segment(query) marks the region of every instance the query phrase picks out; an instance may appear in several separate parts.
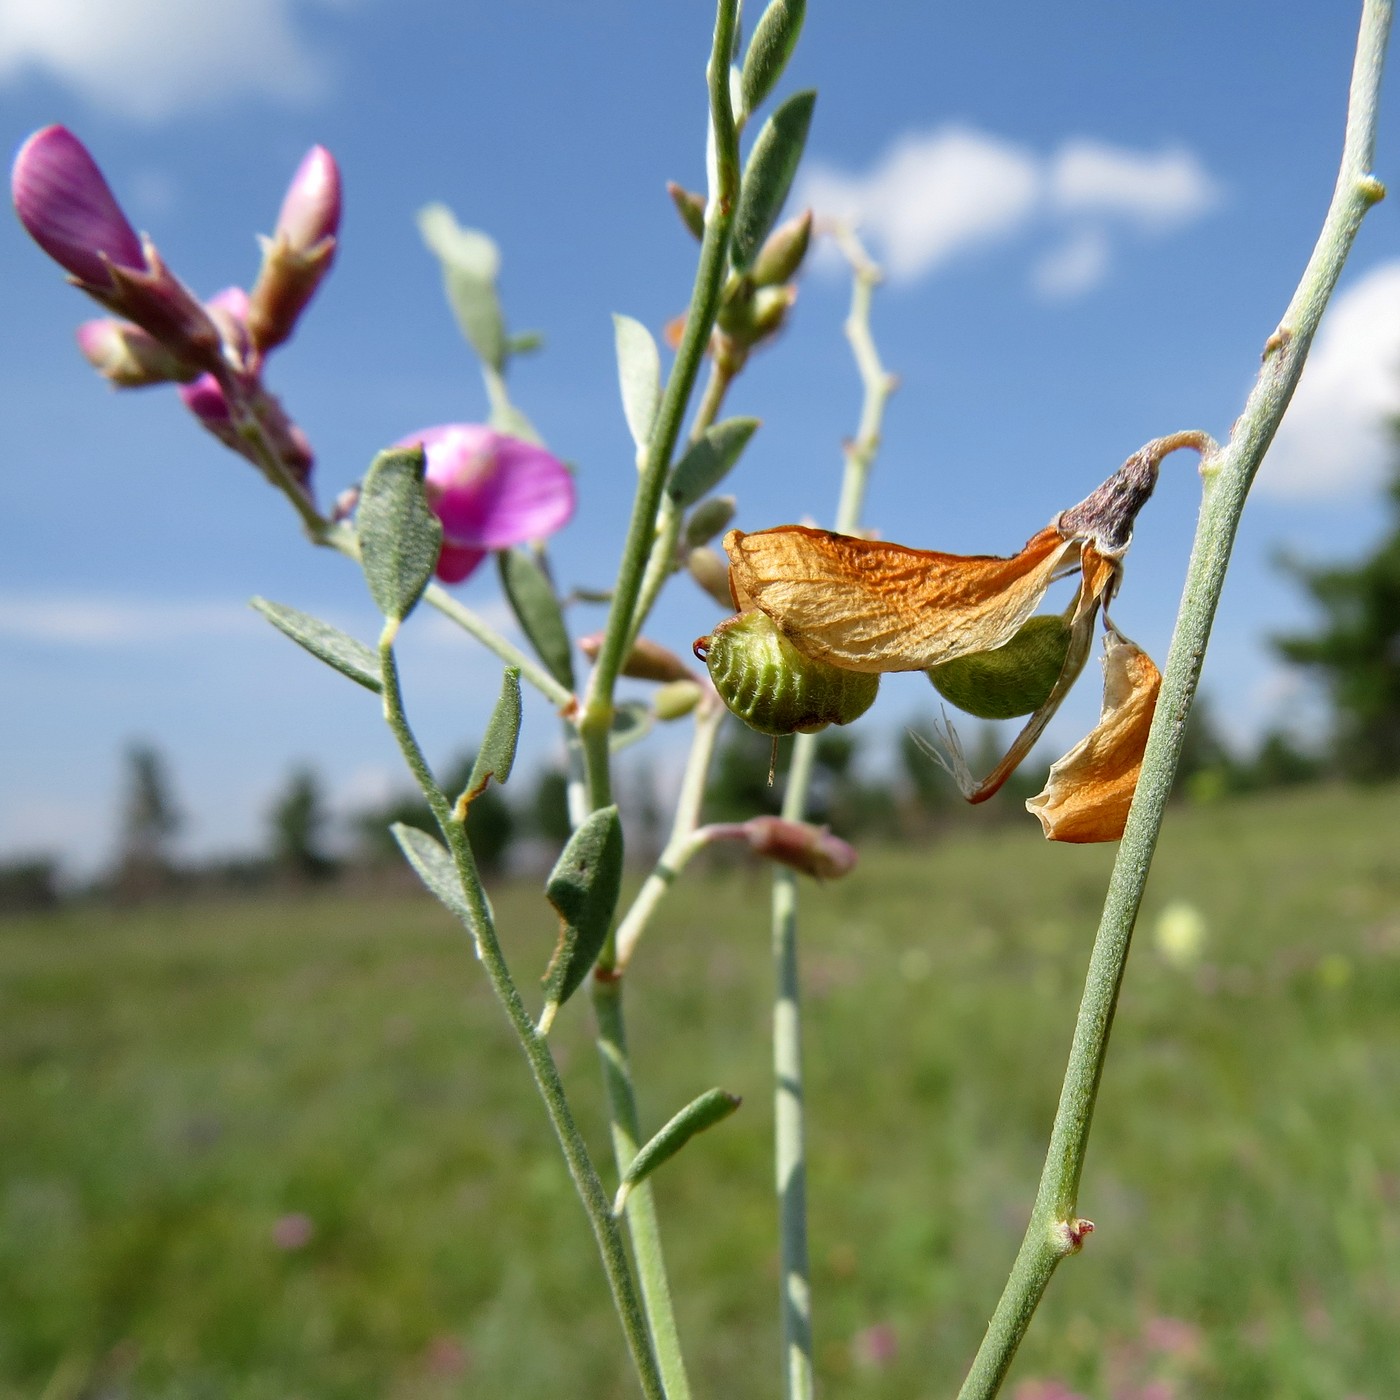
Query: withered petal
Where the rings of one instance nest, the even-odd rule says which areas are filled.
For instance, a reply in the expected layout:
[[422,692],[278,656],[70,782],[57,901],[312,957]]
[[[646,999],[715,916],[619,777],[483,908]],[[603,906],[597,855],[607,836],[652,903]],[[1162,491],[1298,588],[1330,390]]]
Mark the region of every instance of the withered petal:
[[855,672],[917,671],[1005,643],[1038,607],[1052,581],[1078,564],[1080,541],[1065,538],[1052,526],[1038,533],[1014,557],[962,556],[921,550],[800,526],[784,526],[749,534],[732,530],[723,541],[731,563],[730,587],[738,607],[756,606],[769,615],[796,648],[814,658]]
[[1100,723],[1076,747],[1052,765],[1044,790],[1025,804],[1041,821],[1047,839],[1076,843],[1118,840],[1122,835],[1140,773],[1143,756],[1162,680],[1153,661],[1129,640],[1112,631],[1105,639],[1105,682]]

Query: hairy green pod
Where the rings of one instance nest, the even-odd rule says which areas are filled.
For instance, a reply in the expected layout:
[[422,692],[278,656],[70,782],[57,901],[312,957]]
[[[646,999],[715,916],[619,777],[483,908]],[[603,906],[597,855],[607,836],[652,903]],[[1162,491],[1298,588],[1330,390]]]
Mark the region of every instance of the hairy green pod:
[[695,655],[706,663],[714,685],[729,709],[757,732],[772,736],[819,731],[831,724],[843,725],[861,716],[876,699],[880,675],[847,671],[807,657],[789,643],[766,613],[754,611],[728,619],[695,644]]
[[1063,670],[1071,639],[1070,625],[1062,616],[1033,616],[999,649],[967,655],[927,669],[926,673],[937,691],[951,704],[979,718],[991,720],[1009,719],[1033,713],[1045,703]]

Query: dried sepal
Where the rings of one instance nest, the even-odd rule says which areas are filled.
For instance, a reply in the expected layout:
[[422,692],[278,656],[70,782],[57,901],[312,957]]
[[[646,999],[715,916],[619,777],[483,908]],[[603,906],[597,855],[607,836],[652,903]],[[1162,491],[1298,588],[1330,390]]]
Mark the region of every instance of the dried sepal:
[[1013,557],[963,556],[918,550],[801,526],[785,526],[750,534],[732,530],[723,543],[730,560],[730,585],[738,607],[756,606],[773,619],[788,640],[807,656],[850,670],[872,673],[920,670],[1005,644],[1036,610],[1053,580],[1078,565],[1080,544],[1047,526]]
[[1047,839],[1075,843],[1118,840],[1122,835],[1141,769],[1143,756],[1161,684],[1161,675],[1152,660],[1128,639],[1113,631],[1105,637],[1103,706],[1099,723],[1075,748],[1052,765],[1044,790],[1025,804],[1041,821]]

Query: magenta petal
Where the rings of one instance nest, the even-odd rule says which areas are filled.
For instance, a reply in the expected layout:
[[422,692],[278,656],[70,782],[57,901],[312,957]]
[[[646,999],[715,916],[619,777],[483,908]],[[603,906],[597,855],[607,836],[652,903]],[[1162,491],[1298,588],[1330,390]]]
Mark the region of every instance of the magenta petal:
[[436,568],[437,577],[447,583],[457,583],[462,581],[473,572],[487,555],[487,551],[460,546],[444,542],[441,548]]
[[178,392],[187,409],[207,425],[226,425],[232,420],[229,405],[221,387],[213,375],[205,373],[190,383],[180,385]]
[[140,271],[146,264],[141,242],[118,204],[95,161],[80,141],[65,128],[54,124],[33,134],[18,151],[12,171],[12,196],[20,221],[37,243],[68,272],[92,286],[106,287],[110,280],[101,254],[118,266]]

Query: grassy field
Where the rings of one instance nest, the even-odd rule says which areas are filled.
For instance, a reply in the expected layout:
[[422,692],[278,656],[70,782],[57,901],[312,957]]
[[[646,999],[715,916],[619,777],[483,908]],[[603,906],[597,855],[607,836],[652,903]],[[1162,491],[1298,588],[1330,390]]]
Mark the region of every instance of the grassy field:
[[[111,912],[78,910],[0,925],[0,1397],[258,1400],[623,1397],[634,1394],[587,1230],[519,1058],[460,933],[429,898],[400,894]],[[1074,1394],[1116,1400],[1252,1397],[1389,1400],[1400,1387],[1400,790],[1300,794],[1174,812],[1158,859],[1120,1013],[1080,1204],[1098,1230],[1055,1279],[1007,1390],[1022,1400]],[[1025,1223],[1112,850],[1053,848],[1021,827],[868,855],[855,875],[807,898],[804,933],[816,1324],[822,1394],[863,1399],[948,1397],[975,1347]],[[742,872],[684,881],[640,957],[628,1002],[644,1112],[653,1126],[712,1083],[744,1094],[744,1108],[662,1171],[657,1191],[696,1393],[738,1399],[777,1395],[775,1237],[771,1202],[766,876]],[[556,1047],[596,1152],[606,1151],[586,997],[560,1016]],[[493,895],[522,982],[547,960],[553,921],[537,890],[511,886]],[[1198,960],[1170,958],[1153,940],[1161,910],[1186,900],[1207,931]]]

